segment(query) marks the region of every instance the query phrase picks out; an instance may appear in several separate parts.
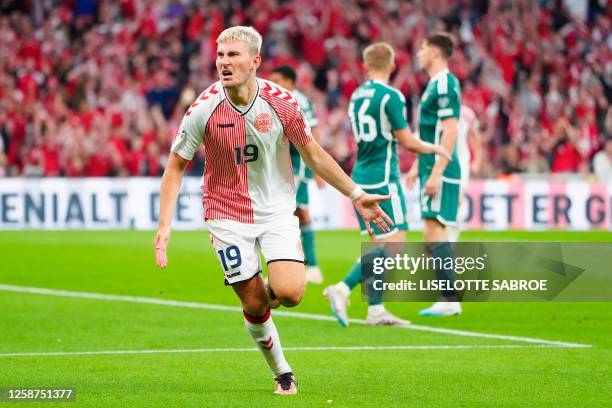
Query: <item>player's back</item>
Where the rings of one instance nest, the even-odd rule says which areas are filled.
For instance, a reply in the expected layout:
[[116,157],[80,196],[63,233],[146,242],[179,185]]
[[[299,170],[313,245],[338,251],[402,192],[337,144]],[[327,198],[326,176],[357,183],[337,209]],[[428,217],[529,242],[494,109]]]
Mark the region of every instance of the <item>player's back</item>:
[[393,133],[394,130],[405,128],[407,124],[406,120],[405,99],[399,91],[380,81],[370,80],[363,84],[352,94],[348,112],[357,146],[357,160],[353,169],[352,176],[355,182],[364,187],[373,188],[385,185],[392,181],[398,180],[400,175],[398,163],[397,148],[397,141]]

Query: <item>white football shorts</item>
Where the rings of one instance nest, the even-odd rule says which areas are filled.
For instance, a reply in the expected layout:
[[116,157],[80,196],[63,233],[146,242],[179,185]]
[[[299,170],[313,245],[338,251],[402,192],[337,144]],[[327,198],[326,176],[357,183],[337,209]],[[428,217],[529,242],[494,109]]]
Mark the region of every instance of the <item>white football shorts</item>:
[[229,220],[215,219],[206,221],[211,241],[224,274],[226,286],[250,279],[262,271],[262,266],[260,262],[259,249],[262,252],[267,264],[277,261],[291,261],[304,263],[304,256],[302,248],[298,218],[292,215],[279,217],[269,222],[250,224]]

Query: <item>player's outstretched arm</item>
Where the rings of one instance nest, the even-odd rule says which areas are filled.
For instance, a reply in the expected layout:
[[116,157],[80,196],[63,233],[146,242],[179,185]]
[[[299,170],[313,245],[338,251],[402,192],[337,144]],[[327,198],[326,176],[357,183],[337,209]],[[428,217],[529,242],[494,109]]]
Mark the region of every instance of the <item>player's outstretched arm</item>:
[[329,154],[315,141],[310,141],[308,144],[295,146],[306,164],[314,173],[318,175],[328,183],[353,201],[356,208],[364,219],[368,231],[372,233],[370,222],[373,222],[379,230],[386,232],[390,231],[390,227],[394,225],[390,218],[383,212],[378,203],[389,199],[391,195],[379,195],[367,194],[352,181]]
[[451,154],[441,145],[437,145],[423,141],[414,136],[408,127],[401,129],[393,132],[400,144],[406,149],[417,153],[426,154],[437,154],[451,161]]
[[[325,182],[319,175],[315,174],[314,179],[316,183],[319,188],[323,188],[325,184]],[[313,127],[311,130],[312,135],[315,141],[320,144],[320,138],[317,127]]]
[[185,169],[189,161],[171,151],[163,176],[160,189],[160,202],[159,225],[157,233],[154,242],[155,255],[157,266],[164,269],[168,263],[166,251],[170,238],[170,227],[175,205],[176,203]]

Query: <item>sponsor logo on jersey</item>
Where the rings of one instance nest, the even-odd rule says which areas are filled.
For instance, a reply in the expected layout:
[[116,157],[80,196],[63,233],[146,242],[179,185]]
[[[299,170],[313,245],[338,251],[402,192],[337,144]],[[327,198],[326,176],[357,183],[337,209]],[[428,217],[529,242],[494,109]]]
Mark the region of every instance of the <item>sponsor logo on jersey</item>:
[[268,113],[264,112],[257,115],[254,121],[254,125],[257,131],[263,133],[265,133],[271,130],[272,126],[272,116]]
[[233,123],[219,123],[216,125],[220,128],[231,128],[235,127],[235,124]]
[[232,278],[240,275],[242,273],[239,271],[237,271],[230,274],[227,274],[227,278]]

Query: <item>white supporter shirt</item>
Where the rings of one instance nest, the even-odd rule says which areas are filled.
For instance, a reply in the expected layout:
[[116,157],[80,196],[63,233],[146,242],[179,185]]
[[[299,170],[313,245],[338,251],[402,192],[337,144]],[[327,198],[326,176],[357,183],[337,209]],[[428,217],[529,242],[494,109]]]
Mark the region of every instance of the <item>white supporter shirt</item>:
[[457,138],[456,145],[457,153],[462,173],[462,179],[466,170],[469,174],[470,150],[468,140],[469,132],[473,126],[479,126],[478,120],[474,111],[470,108],[462,104],[461,109],[460,118],[457,127]]
[[612,162],[604,149],[594,155],[593,160],[593,166],[594,172],[597,178],[597,182],[606,183],[612,182]]
[[295,210],[295,185],[289,150],[289,142],[302,147],[313,140],[311,131],[296,101],[290,92],[273,83],[257,78],[257,94],[250,105],[241,109],[228,99],[220,82],[214,84],[203,92],[187,111],[170,150],[185,159],[191,160],[201,144],[205,147],[205,166],[202,191],[206,219],[227,219],[247,223],[258,223],[268,221],[276,216],[291,215]]

